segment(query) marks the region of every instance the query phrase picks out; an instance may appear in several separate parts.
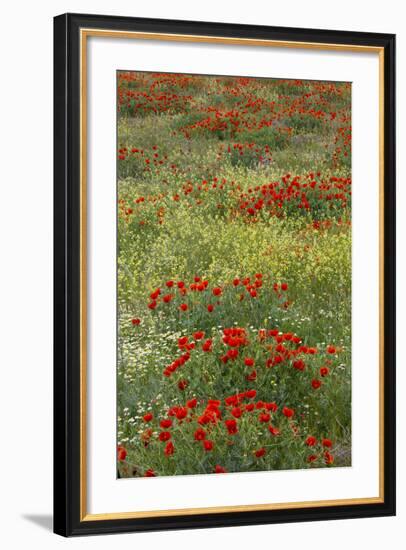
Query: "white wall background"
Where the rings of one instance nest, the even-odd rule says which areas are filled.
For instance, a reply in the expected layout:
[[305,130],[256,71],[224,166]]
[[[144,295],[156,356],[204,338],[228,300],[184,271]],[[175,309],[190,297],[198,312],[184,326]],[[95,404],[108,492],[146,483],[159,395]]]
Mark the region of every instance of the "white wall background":
[[[134,545],[151,548],[164,546],[166,550],[231,546],[236,550],[259,545],[267,547],[311,549],[356,547],[360,543],[372,550],[388,546],[399,548],[406,532],[406,471],[403,464],[406,446],[403,430],[406,420],[406,410],[402,405],[406,382],[400,338],[398,358],[398,516],[394,518],[370,519],[312,523],[95,537],[65,540],[51,533],[52,494],[52,16],[66,12],[95,13],[194,20],[397,33],[398,129],[398,205],[406,203],[405,175],[402,152],[405,148],[406,107],[402,98],[406,97],[406,32],[403,22],[402,3],[397,1],[345,0],[330,5],[323,0],[291,0],[287,3],[255,0],[206,0],[202,2],[156,0],[152,3],[122,0],[117,4],[107,0],[81,1],[43,0],[39,2],[8,3],[2,7],[0,113],[1,148],[0,173],[0,221],[1,227],[0,314],[0,543],[7,549],[30,547],[46,549],[65,546],[105,549]],[[403,239],[406,234],[406,216],[398,214],[398,281],[406,279]],[[398,284],[398,334],[402,336],[406,328],[402,312],[406,306],[404,284]]]

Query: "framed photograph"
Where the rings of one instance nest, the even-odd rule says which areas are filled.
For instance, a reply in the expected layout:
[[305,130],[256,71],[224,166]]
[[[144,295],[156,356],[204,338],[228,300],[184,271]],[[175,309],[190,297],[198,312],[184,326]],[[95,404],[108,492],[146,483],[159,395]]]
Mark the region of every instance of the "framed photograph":
[[395,515],[395,35],[70,14],[54,19],[55,135],[54,158],[55,241],[54,424],[54,531],[63,536]]

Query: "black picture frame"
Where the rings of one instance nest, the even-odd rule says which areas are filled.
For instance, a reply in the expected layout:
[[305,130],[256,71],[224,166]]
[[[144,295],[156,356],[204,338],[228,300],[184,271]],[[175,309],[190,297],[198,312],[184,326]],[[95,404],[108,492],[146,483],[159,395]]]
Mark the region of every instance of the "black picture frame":
[[[54,533],[65,536],[156,530],[228,526],[386,516],[395,515],[395,239],[395,35],[385,34],[275,27],[75,14],[64,14],[54,18]],[[384,59],[384,150],[383,155],[384,175],[384,298],[383,305],[384,327],[383,336],[384,350],[384,440],[383,501],[377,503],[251,511],[186,515],[128,519],[106,519],[91,521],[81,518],[80,506],[81,438],[80,407],[81,384],[80,371],[80,164],[80,28],[178,34],[303,42],[322,44],[348,44],[382,48]]]

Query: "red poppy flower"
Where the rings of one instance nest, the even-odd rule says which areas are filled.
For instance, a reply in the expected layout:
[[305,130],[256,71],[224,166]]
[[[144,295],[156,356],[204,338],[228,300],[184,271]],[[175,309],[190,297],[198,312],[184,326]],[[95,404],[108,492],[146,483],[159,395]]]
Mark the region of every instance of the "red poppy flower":
[[207,307],[208,312],[211,312],[209,313],[213,312],[214,308],[215,307],[211,304],[210,303]]
[[188,412],[188,409],[185,407],[179,407],[177,410],[175,415],[178,420],[182,420],[183,419],[187,416]]
[[174,286],[174,282],[171,280],[170,280],[166,282],[166,285],[168,288],[172,288]]
[[249,381],[255,381],[257,377],[257,372],[258,371],[254,370],[248,375],[247,375],[246,379]]
[[163,300],[165,303],[169,303],[173,298],[173,295],[172,294],[168,294],[163,296]]
[[170,456],[173,455],[175,450],[174,447],[173,443],[171,441],[167,443],[165,447],[164,452],[166,456]]
[[254,453],[257,458],[259,458],[265,455],[266,453],[266,451],[264,447],[261,448],[255,451],[255,453]]
[[203,446],[206,452],[207,451],[211,451],[213,449],[214,445],[213,441],[209,440],[204,440],[203,442]]
[[305,364],[303,360],[300,359],[293,362],[293,367],[298,370],[303,371],[305,367]]
[[317,441],[315,437],[313,436],[308,436],[306,440],[305,439],[305,444],[310,447],[316,445]]
[[198,423],[202,425],[205,425],[211,422],[212,421],[212,417],[208,414],[204,414],[199,417],[198,418]]
[[320,375],[323,377],[327,376],[329,373],[329,368],[327,367],[321,367],[320,370]]
[[188,338],[187,336],[183,336],[178,339],[178,346],[181,350],[188,342]]
[[334,456],[327,451],[324,454],[324,460],[327,465],[333,464],[334,460]]
[[334,346],[330,345],[327,348],[327,352],[330,354],[335,354],[336,352],[336,348]]
[[257,393],[256,390],[252,389],[253,390],[248,390],[245,394],[246,397],[249,398],[255,398]]
[[137,318],[132,319],[131,321],[133,325],[138,326],[140,324],[141,320]]
[[332,446],[332,442],[331,440],[327,438],[323,438],[322,440],[322,444],[324,447],[331,448]]
[[255,362],[253,358],[250,358],[248,357],[244,359],[244,362],[246,366],[250,367],[254,366]]
[[155,301],[153,301],[149,303],[148,306],[149,309],[154,310],[157,306],[157,302]]
[[229,434],[232,435],[236,434],[238,431],[237,423],[236,420],[232,419],[230,419],[225,421],[225,424]]
[[313,379],[311,383],[311,384],[314,390],[315,389],[319,389],[321,387],[322,383],[321,381],[317,379]]
[[234,395],[226,397],[224,401],[226,405],[230,406],[233,405],[233,406],[237,405],[240,401],[238,397],[238,395]]
[[157,289],[152,293],[150,295],[151,300],[155,300],[157,299],[161,292],[159,288]]
[[164,431],[159,434],[159,440],[164,442],[169,440],[170,438],[171,440],[171,433],[167,431]]
[[240,283],[240,279],[236,278],[233,280],[233,285],[236,286],[238,286]]
[[202,347],[202,349],[204,352],[208,352],[212,351],[212,341],[211,339],[207,339],[204,343]]
[[202,331],[198,331],[194,333],[193,336],[195,340],[200,340],[204,337],[205,333]]
[[160,427],[166,429],[166,428],[170,428],[172,425],[172,420],[170,419],[162,419],[160,423]]
[[186,406],[189,408],[195,408],[197,404],[197,400],[198,399],[194,398],[190,400],[189,399],[186,403]]
[[194,435],[194,439],[197,441],[202,441],[205,439],[206,435],[206,431],[201,428],[199,428],[195,431]]
[[289,418],[293,417],[294,413],[294,410],[289,408],[285,406],[284,406],[282,410],[283,415]]
[[283,291],[287,291],[288,289],[288,285],[287,283],[283,283],[281,284],[281,288]]
[[213,288],[212,292],[214,296],[220,296],[222,293],[222,289],[220,287],[217,287]]
[[123,461],[126,459],[127,453],[126,449],[124,447],[120,446],[118,446],[117,451],[117,457],[119,461]]
[[152,420],[153,418],[153,414],[151,413],[147,413],[143,416],[143,420],[146,422],[148,422]]
[[179,306],[182,311],[187,311],[188,309],[188,305],[184,303],[183,303]]
[[155,477],[156,475],[153,469],[149,469],[145,471],[144,476],[145,477]]
[[220,465],[216,465],[214,469],[214,473],[218,474],[221,473],[227,473],[227,470],[221,466]]
[[240,407],[234,407],[231,411],[232,416],[234,416],[236,418],[240,418],[242,414],[242,411]]
[[228,358],[229,359],[235,360],[238,357],[239,353],[238,349],[229,349],[226,354],[226,355]]
[[258,418],[260,422],[265,423],[269,422],[270,420],[270,414],[268,413],[261,413]]
[[278,407],[276,403],[274,402],[269,402],[264,404],[265,408],[265,409],[272,412],[276,412],[278,409]]
[[269,425],[268,429],[270,433],[274,436],[276,436],[280,435],[281,432],[280,431],[278,428],[271,425]]
[[307,457],[307,461],[310,463],[316,461],[318,457],[316,455],[312,454]]

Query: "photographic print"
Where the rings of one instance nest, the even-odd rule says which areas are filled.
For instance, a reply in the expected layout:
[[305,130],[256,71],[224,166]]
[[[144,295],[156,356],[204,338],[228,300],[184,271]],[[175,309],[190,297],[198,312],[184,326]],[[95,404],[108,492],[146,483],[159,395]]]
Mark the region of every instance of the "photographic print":
[[62,13],[54,19],[54,532],[64,536],[388,516],[395,515],[396,470],[395,437],[395,36],[390,34]]
[[118,320],[117,377],[117,461],[119,477],[143,477],[340,467],[351,466],[351,83],[201,75],[118,71],[117,76],[117,302]]

